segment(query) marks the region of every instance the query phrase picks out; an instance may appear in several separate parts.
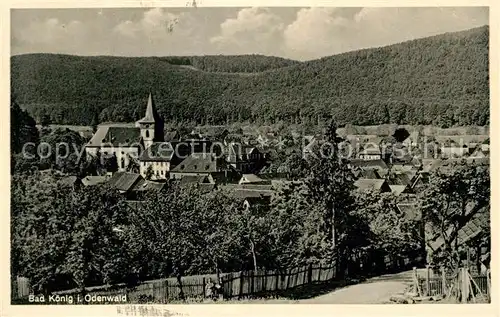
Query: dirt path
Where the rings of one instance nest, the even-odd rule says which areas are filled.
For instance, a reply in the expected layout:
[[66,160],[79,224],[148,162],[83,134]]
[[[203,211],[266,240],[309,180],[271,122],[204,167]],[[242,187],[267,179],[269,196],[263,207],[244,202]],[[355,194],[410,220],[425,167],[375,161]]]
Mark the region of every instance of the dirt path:
[[389,274],[371,278],[359,284],[344,287],[333,291],[329,293],[312,298],[296,301],[299,303],[306,303],[311,304],[315,303],[322,304],[371,304],[388,303],[390,297],[396,294],[404,292],[407,287],[411,282],[411,271],[407,271],[395,274]]

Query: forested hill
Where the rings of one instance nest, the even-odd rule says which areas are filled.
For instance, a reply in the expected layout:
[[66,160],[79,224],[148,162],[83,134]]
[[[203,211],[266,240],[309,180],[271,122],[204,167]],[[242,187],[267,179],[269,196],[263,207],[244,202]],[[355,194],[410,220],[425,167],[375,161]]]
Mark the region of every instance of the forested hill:
[[[434,124],[445,127],[453,125],[483,125],[489,123],[488,30],[487,26],[456,33],[450,33],[379,48],[351,52],[302,63],[277,58],[254,55],[234,57],[150,57],[136,58],[114,57],[86,57],[46,54],[19,55],[11,57],[12,77],[12,92],[18,103],[37,119],[59,124],[90,124],[97,113],[100,121],[135,121],[143,115],[149,91],[153,92],[159,112],[168,120],[207,122],[213,124],[235,121],[271,122],[277,120],[311,122],[320,117],[333,115],[339,122],[366,125],[387,123]],[[241,72],[261,71],[250,76]]]
[[239,73],[254,73],[298,64],[300,62],[288,59],[277,57],[254,54],[255,55],[218,55],[196,56],[175,56],[159,57],[158,61],[164,61],[172,65],[187,66],[200,70],[210,72]]

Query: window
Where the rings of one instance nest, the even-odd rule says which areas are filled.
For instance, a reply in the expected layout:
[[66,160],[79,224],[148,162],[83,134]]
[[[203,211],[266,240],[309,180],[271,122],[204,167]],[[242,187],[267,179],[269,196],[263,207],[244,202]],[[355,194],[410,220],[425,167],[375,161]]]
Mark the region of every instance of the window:
[[122,169],[125,168],[125,161],[123,158],[121,161],[121,167]]
[[194,169],[197,169],[197,165],[194,165]]
[[145,135],[146,139],[147,138],[151,137],[149,135],[149,130],[146,130]]

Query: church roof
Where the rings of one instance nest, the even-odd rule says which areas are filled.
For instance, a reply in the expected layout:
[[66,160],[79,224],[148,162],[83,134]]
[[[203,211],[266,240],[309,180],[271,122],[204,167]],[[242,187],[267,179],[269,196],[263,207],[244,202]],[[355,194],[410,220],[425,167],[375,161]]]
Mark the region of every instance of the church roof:
[[150,92],[148,99],[145,117],[138,121],[140,123],[155,123],[158,118],[156,113],[155,111],[154,104],[152,96],[152,95]]
[[101,126],[96,132],[92,138],[87,145],[91,147],[112,146],[122,146],[131,145],[140,142],[141,138],[140,129],[133,127]]

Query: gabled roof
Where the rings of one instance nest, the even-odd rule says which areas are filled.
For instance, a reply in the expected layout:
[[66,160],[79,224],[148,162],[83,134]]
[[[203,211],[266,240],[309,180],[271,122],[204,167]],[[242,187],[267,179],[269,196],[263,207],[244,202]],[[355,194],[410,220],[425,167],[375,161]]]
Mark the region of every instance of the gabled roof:
[[168,131],[164,133],[164,140],[167,142],[174,141],[178,141],[180,138],[180,136],[177,130],[173,131]]
[[384,190],[384,185],[388,186],[387,185],[387,182],[383,179],[359,179],[354,182],[354,185],[360,190],[365,191],[369,190],[373,190],[377,191]]
[[370,160],[354,159],[352,160],[351,160],[349,164],[353,167],[368,168],[379,168],[384,170],[388,169],[387,165],[384,161],[380,159],[378,160]]
[[402,185],[404,186],[411,185],[412,178],[409,174],[405,173],[395,173],[391,175],[390,176],[388,182],[391,185]]
[[156,182],[148,180],[143,179],[141,178],[135,183],[131,189],[131,190],[136,191],[161,191],[166,185],[166,183],[162,182]]
[[424,165],[422,172],[426,172],[430,173],[434,172],[438,170],[448,170],[452,169],[454,165],[463,161],[468,164],[475,165],[489,165],[489,157],[482,157],[484,158],[478,157],[479,158],[472,157],[467,158],[450,159],[442,160],[434,160],[428,165]]
[[211,181],[207,175],[185,175],[178,179],[177,180],[181,185],[192,184],[209,184],[213,183],[213,179]]
[[[489,205],[477,211],[470,219],[467,223],[458,230],[457,236],[458,244],[460,245],[466,242],[470,239],[473,238],[486,228],[489,226],[490,214]],[[440,248],[444,244],[444,240],[442,236],[438,236],[435,240],[428,243],[429,247],[434,251]],[[453,228],[449,228],[447,231],[448,236],[453,232]]]
[[393,193],[397,196],[401,195],[403,193],[408,190],[408,186],[406,185],[389,185],[390,188],[392,193]]
[[265,181],[256,175],[254,174],[243,174],[241,179],[240,182],[251,183],[258,183],[263,182]]
[[108,184],[113,188],[117,189],[121,191],[127,191],[131,190],[138,181],[142,179],[141,175],[133,173],[123,172],[115,172],[111,178],[109,179]]
[[229,132],[225,126],[197,126],[192,132],[196,134],[199,134],[203,136],[206,136],[212,139],[216,139],[220,141],[222,139],[227,135],[229,134]]
[[107,126],[99,127],[99,128],[86,146],[90,147],[113,146],[129,146],[133,145],[137,146],[141,139],[140,129],[133,127],[123,127]]
[[170,162],[174,156],[175,150],[170,142],[155,142],[149,147],[145,150],[143,152],[139,158],[140,161],[161,162]]
[[106,182],[109,178],[109,176],[87,176],[82,179],[82,181],[83,185],[87,186],[91,186]]
[[361,177],[365,179],[380,179],[382,178],[377,171],[378,170],[372,169],[365,169],[360,172]]
[[212,154],[208,153],[193,153],[182,161],[174,168],[170,171],[177,173],[211,173],[218,172],[224,170],[224,166],[222,166],[220,160],[216,159]]

